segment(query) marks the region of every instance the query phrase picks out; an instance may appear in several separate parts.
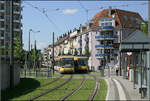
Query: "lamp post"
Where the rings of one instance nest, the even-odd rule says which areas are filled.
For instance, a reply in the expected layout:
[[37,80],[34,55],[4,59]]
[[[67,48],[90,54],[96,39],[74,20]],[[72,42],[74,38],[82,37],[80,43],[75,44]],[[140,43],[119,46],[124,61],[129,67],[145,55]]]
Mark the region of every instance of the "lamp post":
[[39,33],[41,31],[33,31],[33,29],[29,29],[29,47],[28,45],[29,49],[28,52],[29,50],[28,55],[29,66],[30,68],[30,36],[31,32],[35,33]]

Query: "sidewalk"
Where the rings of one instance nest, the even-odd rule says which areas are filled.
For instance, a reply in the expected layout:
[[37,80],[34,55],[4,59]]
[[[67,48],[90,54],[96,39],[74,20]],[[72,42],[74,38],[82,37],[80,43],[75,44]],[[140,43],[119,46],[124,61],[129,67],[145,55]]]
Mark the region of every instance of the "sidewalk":
[[108,94],[106,98],[106,100],[148,100],[147,98],[143,98],[141,99],[141,93],[140,95],[138,87],[136,84],[135,87],[137,89],[134,89],[133,82],[132,82],[128,80],[123,78],[123,76],[117,76],[116,77],[115,72],[113,69],[110,74],[110,77],[108,77],[108,71],[105,71],[106,80],[108,85]]

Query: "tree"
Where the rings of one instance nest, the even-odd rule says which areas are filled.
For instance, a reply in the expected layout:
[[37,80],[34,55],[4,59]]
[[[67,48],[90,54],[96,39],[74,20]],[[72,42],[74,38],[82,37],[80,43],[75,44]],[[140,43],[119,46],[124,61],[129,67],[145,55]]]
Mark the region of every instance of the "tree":
[[[24,63],[25,59],[25,52],[23,48],[23,45],[19,39],[18,35],[14,41],[14,57],[17,58],[18,58],[17,61],[19,63]],[[9,51],[10,49],[10,44],[9,46]],[[10,51],[8,53],[10,56]]]
[[75,56],[78,55],[78,52],[76,48],[75,49],[74,54]]
[[30,58],[31,62],[37,61],[38,60],[40,56],[40,52],[38,50],[34,49],[31,50]]
[[82,55],[89,57],[90,57],[91,53],[89,52],[89,48],[85,48],[84,54]]
[[141,24],[141,29],[147,36],[148,34],[148,21],[144,22]]

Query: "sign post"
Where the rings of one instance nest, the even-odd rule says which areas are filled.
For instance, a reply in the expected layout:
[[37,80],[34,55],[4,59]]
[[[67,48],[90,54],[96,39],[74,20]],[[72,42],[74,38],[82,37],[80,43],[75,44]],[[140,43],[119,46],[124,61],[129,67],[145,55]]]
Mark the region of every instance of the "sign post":
[[127,52],[128,58],[129,56],[128,63],[128,78],[129,80],[130,72],[130,57],[132,54],[132,52]]

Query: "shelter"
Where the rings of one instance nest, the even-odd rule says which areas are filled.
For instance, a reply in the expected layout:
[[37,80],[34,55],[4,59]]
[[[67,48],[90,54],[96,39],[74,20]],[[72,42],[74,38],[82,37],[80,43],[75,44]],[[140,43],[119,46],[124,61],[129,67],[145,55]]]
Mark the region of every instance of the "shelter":
[[[135,89],[135,84],[137,79],[137,83],[139,86],[139,90],[141,94],[141,97],[143,97],[147,95],[149,96],[149,93],[148,92],[150,91],[149,86],[150,82],[148,78],[149,78],[150,75],[148,75],[150,72],[149,66],[147,65],[149,61],[147,61],[147,58],[148,56],[146,52],[150,51],[150,40],[144,33],[139,30],[137,30],[135,31],[125,39],[123,40],[122,41],[120,45],[119,50],[120,50],[122,54],[122,58],[124,58],[123,55],[125,56],[125,53],[130,52],[132,52],[132,61],[133,65],[132,65],[134,70],[133,75],[133,84]],[[136,71],[138,71],[137,74],[136,76]],[[130,65],[130,61],[129,59],[129,63]],[[127,69],[125,69],[126,71],[127,73]],[[126,60],[125,62],[127,62]],[[147,94],[146,92],[147,90]]]

